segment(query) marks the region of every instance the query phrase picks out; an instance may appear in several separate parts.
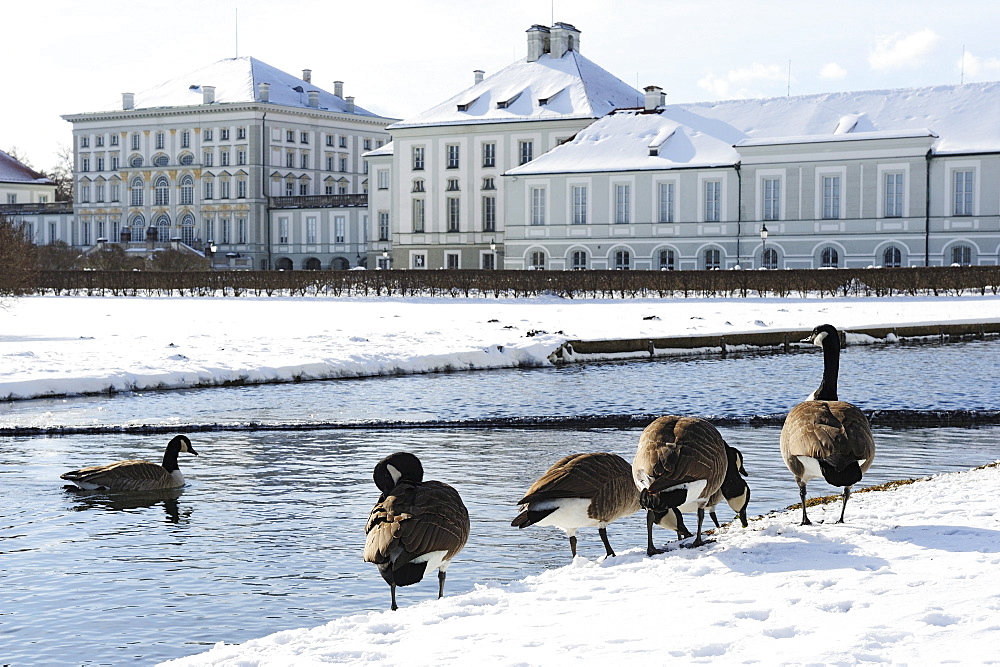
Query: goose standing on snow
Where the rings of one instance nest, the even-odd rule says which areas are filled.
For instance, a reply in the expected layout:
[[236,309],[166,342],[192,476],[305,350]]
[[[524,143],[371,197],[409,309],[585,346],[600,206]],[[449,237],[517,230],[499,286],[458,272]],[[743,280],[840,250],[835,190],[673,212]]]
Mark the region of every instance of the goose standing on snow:
[[838,400],[837,386],[840,354],[840,338],[838,330],[827,323],[815,328],[809,338],[810,342],[823,348],[824,372],[819,388],[805,401],[795,406],[786,417],[780,436],[781,452],[786,465],[795,477],[799,489],[802,506],[802,525],[811,525],[806,510],[806,485],[809,480],[822,477],[831,485],[844,487],[842,510],[838,523],[842,523],[852,485],[859,481],[870,466],[875,454],[875,447],[869,422],[861,410],[849,403]]
[[185,484],[185,479],[178,466],[178,453],[185,452],[198,455],[187,436],[177,434],[167,445],[161,465],[143,460],[127,460],[105,465],[88,467],[61,474],[61,479],[68,480],[85,490],[140,491],[149,491],[178,488]]
[[639,494],[632,477],[631,467],[625,459],[613,453],[570,454],[552,465],[529,489],[519,502],[521,512],[510,524],[519,528],[533,525],[558,527],[567,533],[573,558],[577,555],[576,531],[583,527],[597,527],[608,557],[616,556],[607,537],[607,525],[619,518],[630,515],[639,510]]
[[465,545],[471,529],[468,512],[457,491],[447,484],[436,481],[423,482],[423,470],[419,459],[411,453],[399,452],[386,457],[375,466],[373,478],[382,494],[370,513],[366,526],[365,561],[376,564],[382,577],[391,587],[391,610],[397,610],[396,587],[414,584],[420,581],[427,572],[438,570],[439,598],[443,596],[446,571],[451,560]]
[[736,513],[744,528],[748,527],[747,508],[750,498],[750,488],[743,478],[748,474],[743,465],[742,453],[737,449],[727,444],[725,448],[727,457],[727,470],[722,485],[717,493],[709,502],[710,515],[717,528],[721,526],[714,509],[716,505],[724,499],[727,503]]
[[634,482],[640,490],[640,505],[647,510],[647,555],[663,552],[653,546],[652,526],[665,520],[667,513],[673,513],[677,526],[682,526],[679,513],[697,509],[698,525],[696,538],[692,546],[699,546],[704,543],[701,535],[706,507],[721,487],[727,471],[726,443],[716,428],[708,422],[695,417],[665,416],[657,419],[643,431],[632,467]]

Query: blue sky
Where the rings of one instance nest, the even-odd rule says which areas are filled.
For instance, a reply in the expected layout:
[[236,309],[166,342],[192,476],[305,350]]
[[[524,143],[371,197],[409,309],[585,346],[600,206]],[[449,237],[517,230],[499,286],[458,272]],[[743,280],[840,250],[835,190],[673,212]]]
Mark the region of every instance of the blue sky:
[[50,169],[60,145],[69,145],[71,128],[59,115],[99,109],[119,102],[121,91],[138,92],[234,54],[250,55],[291,73],[312,68],[314,83],[330,91],[334,80],[345,81],[345,94],[355,96],[359,105],[388,116],[404,118],[429,108],[472,84],[474,68],[492,73],[526,54],[525,30],[533,23],[569,22],[581,30],[581,53],[633,86],[658,85],[666,89],[668,103],[953,84],[1000,79],[1000,44],[994,34],[1000,22],[1000,4],[983,0],[910,0],[817,2],[782,0],[509,0],[489,3],[473,0],[334,2],[327,0],[178,0],[168,3],[145,0],[103,0],[99,4],[52,0],[4,8],[6,44],[0,59],[5,94],[0,109],[0,149],[18,148],[37,168]]

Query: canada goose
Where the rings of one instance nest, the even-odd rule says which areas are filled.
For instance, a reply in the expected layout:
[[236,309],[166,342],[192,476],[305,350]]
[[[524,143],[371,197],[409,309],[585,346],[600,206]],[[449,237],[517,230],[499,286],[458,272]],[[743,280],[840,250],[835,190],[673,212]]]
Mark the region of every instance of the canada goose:
[[609,557],[616,556],[607,537],[606,526],[619,518],[630,515],[639,510],[638,491],[633,481],[631,467],[625,459],[613,453],[570,454],[552,465],[529,489],[519,502],[521,512],[510,524],[519,528],[533,525],[558,527],[567,533],[573,558],[578,554],[576,532],[579,528],[596,526]]
[[91,490],[134,491],[149,491],[181,487],[186,483],[178,465],[178,453],[185,452],[198,455],[187,436],[178,435],[171,439],[166,448],[161,465],[143,460],[127,460],[105,465],[88,467],[64,473],[60,478],[72,482],[82,489]]
[[863,413],[852,404],[838,400],[837,387],[840,351],[840,335],[836,328],[828,324],[815,327],[809,338],[810,342],[823,348],[824,360],[824,373],[819,388],[811,394],[807,400],[795,406],[786,417],[780,436],[780,447],[786,465],[795,477],[799,490],[802,507],[802,525],[811,525],[806,510],[806,485],[809,480],[822,477],[831,485],[844,487],[842,510],[838,523],[842,523],[852,485],[859,481],[870,466],[875,454],[875,447],[869,422]]
[[727,503],[737,514],[744,528],[748,527],[747,510],[750,497],[750,489],[743,477],[748,475],[743,465],[742,453],[737,449],[727,444],[725,448],[727,457],[727,470],[722,485],[717,493],[709,503],[711,517],[717,528],[721,526],[714,509],[716,505],[724,498]]
[[469,514],[458,493],[453,487],[438,481],[423,481],[423,470],[419,459],[411,453],[398,452],[381,460],[375,467],[373,477],[382,494],[370,513],[365,529],[367,537],[364,552],[364,561],[376,564],[382,577],[391,586],[391,610],[397,610],[395,587],[418,583],[426,573],[438,569],[439,598],[443,596],[446,571],[451,560],[465,545],[470,531]]
[[695,417],[665,416],[655,420],[642,432],[632,468],[634,481],[640,492],[640,505],[647,510],[648,556],[663,552],[653,546],[652,527],[665,519],[667,512],[673,512],[679,528],[682,524],[677,513],[697,509],[698,525],[696,538],[692,546],[703,545],[701,534],[706,506],[721,487],[727,470],[726,444],[718,430],[708,422]]

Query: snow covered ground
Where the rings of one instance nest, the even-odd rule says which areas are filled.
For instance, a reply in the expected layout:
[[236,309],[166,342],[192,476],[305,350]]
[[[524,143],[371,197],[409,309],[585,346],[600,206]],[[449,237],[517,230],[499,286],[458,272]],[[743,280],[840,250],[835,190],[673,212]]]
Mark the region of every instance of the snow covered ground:
[[993,297],[863,299],[859,298],[795,299],[568,300],[555,297],[516,300],[405,298],[340,299],[330,298],[223,298],[51,297],[13,298],[0,306],[0,400],[104,392],[425,372],[446,369],[494,368],[549,364],[548,356],[565,341],[720,334],[777,329],[810,329],[826,321],[842,328],[961,321],[1000,321],[1000,299]]
[[[997,664],[1000,639],[1000,505],[1000,466],[946,475],[885,491],[853,494],[846,522],[798,526],[798,512],[777,513],[721,532],[714,543],[699,549],[677,548],[648,559],[643,549],[632,549],[609,559],[588,560],[580,557],[566,566],[507,585],[481,586],[469,593],[387,611],[349,616],[316,628],[285,631],[236,646],[218,645],[205,653],[165,663],[171,665],[306,665],[340,663],[359,664],[490,664],[515,665],[612,664],[619,658],[653,665],[677,661],[726,664],[852,664],[873,662],[900,664]],[[812,520],[836,521],[839,502],[811,510]]]

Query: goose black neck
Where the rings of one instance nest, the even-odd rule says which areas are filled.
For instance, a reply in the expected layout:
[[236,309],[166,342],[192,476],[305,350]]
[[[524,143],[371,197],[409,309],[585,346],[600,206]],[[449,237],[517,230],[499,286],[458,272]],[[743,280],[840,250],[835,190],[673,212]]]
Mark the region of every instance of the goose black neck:
[[822,380],[814,396],[815,400],[838,401],[838,384],[840,349],[840,341],[836,335],[829,335],[823,339],[824,370]]
[[181,447],[180,442],[176,440],[172,440],[168,445],[165,451],[162,463],[162,465],[167,471],[172,472],[179,470],[178,457]]

